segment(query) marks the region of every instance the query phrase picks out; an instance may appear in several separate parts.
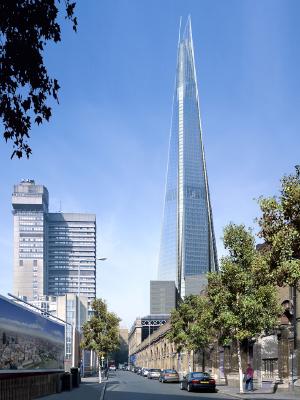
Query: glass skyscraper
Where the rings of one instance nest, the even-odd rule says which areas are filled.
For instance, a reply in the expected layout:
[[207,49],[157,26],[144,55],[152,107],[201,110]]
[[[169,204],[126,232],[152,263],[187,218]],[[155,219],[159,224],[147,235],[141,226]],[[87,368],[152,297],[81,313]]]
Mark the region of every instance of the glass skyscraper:
[[169,154],[163,223],[158,273],[158,280],[174,280],[182,298],[190,294],[199,294],[206,283],[206,272],[218,270],[217,254],[214,233],[211,207],[202,135],[199,104],[192,35],[191,22],[189,17],[182,35],[180,34],[178,45],[176,80],[169,148]]

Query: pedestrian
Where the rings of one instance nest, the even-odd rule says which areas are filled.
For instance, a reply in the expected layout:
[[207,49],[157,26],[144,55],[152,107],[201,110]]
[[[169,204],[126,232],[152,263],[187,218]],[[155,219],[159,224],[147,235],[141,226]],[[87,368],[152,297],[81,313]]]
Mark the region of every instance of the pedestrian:
[[248,391],[253,391],[253,379],[254,371],[250,364],[248,364],[247,367],[245,374],[245,390]]

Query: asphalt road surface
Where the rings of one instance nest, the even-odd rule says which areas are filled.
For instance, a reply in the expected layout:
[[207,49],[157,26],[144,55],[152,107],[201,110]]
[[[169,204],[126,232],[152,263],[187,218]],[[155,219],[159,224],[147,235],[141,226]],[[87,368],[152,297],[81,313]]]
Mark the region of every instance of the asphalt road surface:
[[229,400],[233,400],[233,398],[228,396],[216,393],[194,392],[181,391],[179,388],[179,384],[175,383],[161,383],[156,380],[151,380],[140,376],[134,373],[126,371],[109,372],[109,380],[107,383],[104,400],[188,400],[188,398],[194,399],[197,398],[203,400]]

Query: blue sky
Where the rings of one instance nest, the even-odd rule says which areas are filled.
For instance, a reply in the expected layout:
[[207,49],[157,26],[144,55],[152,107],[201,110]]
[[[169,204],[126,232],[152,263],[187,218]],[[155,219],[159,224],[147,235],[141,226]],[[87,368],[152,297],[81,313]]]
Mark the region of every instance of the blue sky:
[[34,152],[30,160],[10,160],[11,148],[3,142],[0,146],[0,164],[2,175],[0,190],[0,259],[3,273],[0,283],[0,293],[5,294],[12,289],[12,230],[11,197],[13,184],[24,178],[31,178],[46,186],[50,193],[50,209],[58,212],[61,203],[64,212],[92,212],[97,214],[98,234],[98,257],[108,257],[107,261],[99,263],[97,277],[97,295],[107,299],[109,306],[123,318],[123,324],[129,327],[136,316],[149,313],[149,279],[156,279],[168,148],[168,141],[176,60],[176,50],[180,15],[185,19],[191,13],[201,108],[202,125],[219,255],[223,254],[221,239],[223,227],[230,221],[254,226],[253,220],[259,213],[254,197],[275,194],[279,187],[279,177],[293,171],[294,164],[299,164],[300,86],[300,26],[298,22],[300,3],[296,0],[151,0],[78,0],[77,12],[79,23],[78,34],[73,34],[70,24],[64,24],[62,43],[48,47],[45,58],[50,74],[58,78],[61,87],[59,106],[55,105],[50,123],[32,130],[31,145]]

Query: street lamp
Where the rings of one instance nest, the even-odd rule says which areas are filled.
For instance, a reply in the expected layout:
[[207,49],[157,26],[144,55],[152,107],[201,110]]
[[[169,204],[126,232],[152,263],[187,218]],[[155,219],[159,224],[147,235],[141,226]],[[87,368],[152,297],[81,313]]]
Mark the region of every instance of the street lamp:
[[81,266],[82,263],[86,261],[84,260],[79,260],[78,267],[78,288],[77,292],[78,300],[77,298],[78,304],[78,323],[77,325],[79,333],[81,330],[81,312],[80,307],[81,309],[80,302],[80,290]]
[[[78,300],[77,298],[78,310],[78,321],[77,325],[79,333],[80,335],[81,333],[81,313],[80,294],[80,287],[81,269],[81,264],[87,261],[85,260],[80,259],[78,263],[78,285],[77,292]],[[84,348],[82,352],[83,370],[83,377],[84,375]],[[108,259],[105,257],[100,257],[102,258],[97,258],[98,261],[104,261]],[[100,378],[100,383],[101,381],[101,375]],[[91,356],[92,358],[92,353]]]
[[[102,371],[101,371],[103,367],[104,356],[102,354],[101,359],[101,363],[100,365],[100,361],[98,358],[99,364],[99,383],[103,382],[102,381]],[[105,257],[100,257],[102,258],[97,258],[98,261],[105,261],[108,259]]]

